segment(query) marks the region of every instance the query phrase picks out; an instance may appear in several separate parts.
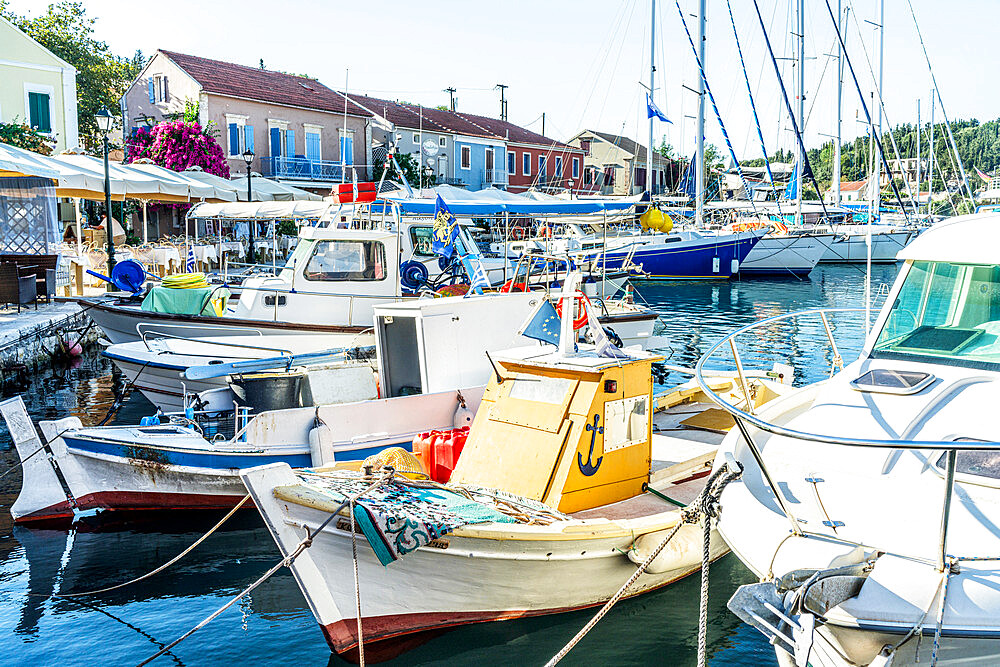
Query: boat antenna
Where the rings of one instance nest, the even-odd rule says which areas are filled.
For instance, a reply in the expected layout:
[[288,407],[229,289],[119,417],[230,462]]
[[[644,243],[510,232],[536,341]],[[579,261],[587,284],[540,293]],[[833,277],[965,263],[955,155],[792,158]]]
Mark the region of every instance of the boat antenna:
[[492,367],[494,371],[496,376],[496,380],[498,384],[502,384],[505,379],[500,373],[498,368],[488,351],[485,351],[485,354]]
[[[823,213],[824,219],[829,219],[829,214],[813,171],[805,148],[803,138],[798,126],[795,115],[786,90],[760,10],[758,0],[753,0],[758,19],[779,85],[803,159],[803,166],[802,173],[797,176],[802,179],[807,173],[816,190]],[[799,187],[801,192],[801,181]]]
[[[847,52],[839,26],[828,0],[825,0],[825,4],[837,35],[839,44],[858,93],[860,102],[869,126],[874,127],[870,112],[866,103],[850,57]],[[877,146],[881,164],[889,178],[894,195],[907,223],[909,223],[909,216],[906,208],[903,204],[899,190],[891,176],[892,172],[887,159],[881,137],[881,133],[873,131],[875,141],[873,143]],[[880,183],[875,183],[876,190],[880,190]],[[757,0],[754,0],[756,6]]]

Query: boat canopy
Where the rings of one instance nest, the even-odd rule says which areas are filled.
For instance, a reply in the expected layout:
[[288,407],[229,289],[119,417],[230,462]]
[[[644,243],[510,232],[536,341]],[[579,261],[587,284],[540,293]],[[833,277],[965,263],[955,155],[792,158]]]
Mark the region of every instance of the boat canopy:
[[991,265],[1000,264],[1000,214],[993,212],[960,216],[939,222],[935,224],[898,252],[897,260],[924,260],[962,264],[976,264]]

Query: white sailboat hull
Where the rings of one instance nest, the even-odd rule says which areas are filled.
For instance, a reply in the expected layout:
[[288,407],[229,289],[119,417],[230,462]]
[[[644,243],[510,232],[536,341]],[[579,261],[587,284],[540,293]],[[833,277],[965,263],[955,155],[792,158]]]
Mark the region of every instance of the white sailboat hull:
[[[837,230],[837,235],[820,261],[824,263],[836,263],[840,262],[861,263],[866,262],[868,253],[866,241],[867,236],[862,225],[845,233],[841,230]],[[873,263],[894,263],[898,252],[914,237],[913,232],[905,231],[873,231],[871,237],[872,241],[871,254]]]
[[739,270],[740,276],[753,275],[794,276],[803,277],[809,274],[827,252],[834,239],[834,235],[830,234],[814,235],[803,235],[775,236],[768,235],[756,244],[741,264]]

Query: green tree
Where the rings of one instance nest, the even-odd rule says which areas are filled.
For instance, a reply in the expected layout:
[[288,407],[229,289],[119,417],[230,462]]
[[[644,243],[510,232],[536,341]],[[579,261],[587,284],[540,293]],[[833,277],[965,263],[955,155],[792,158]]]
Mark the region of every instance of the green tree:
[[52,150],[51,140],[46,136],[33,129],[26,123],[22,122],[15,118],[11,123],[0,123],[0,142],[48,156]]
[[144,65],[145,60],[141,52],[137,51],[132,58],[121,57],[112,53],[108,44],[93,38],[95,19],[87,17],[83,3],[75,0],[64,0],[48,5],[45,12],[35,17],[20,16],[9,10],[7,0],[0,0],[0,14],[77,70],[78,121],[80,138],[86,148],[97,147],[99,135],[94,116],[101,108],[107,108],[117,115],[119,100]]
[[[420,183],[419,164],[416,158],[411,154],[407,153],[405,154],[396,154],[396,160],[403,172],[408,183],[413,187],[417,187]],[[385,169],[385,157],[374,166],[372,179],[378,182],[381,178]],[[391,165],[385,179],[400,178],[395,167]],[[429,182],[425,175],[423,182],[425,186],[433,186],[436,181],[436,177],[432,175]]]

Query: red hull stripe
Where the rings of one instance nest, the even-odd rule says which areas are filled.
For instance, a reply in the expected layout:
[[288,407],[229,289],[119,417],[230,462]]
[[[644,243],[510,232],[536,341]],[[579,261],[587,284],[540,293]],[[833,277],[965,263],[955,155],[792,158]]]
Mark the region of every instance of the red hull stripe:
[[[186,494],[155,492],[109,491],[89,494],[76,499],[76,507],[80,510],[101,509],[127,511],[164,510],[184,510],[199,509],[208,510],[232,508],[241,500],[242,496],[224,494]],[[72,516],[73,512],[68,502],[64,501],[16,519],[15,523],[26,523],[63,517]],[[251,500],[244,506],[249,508],[254,506]]]

